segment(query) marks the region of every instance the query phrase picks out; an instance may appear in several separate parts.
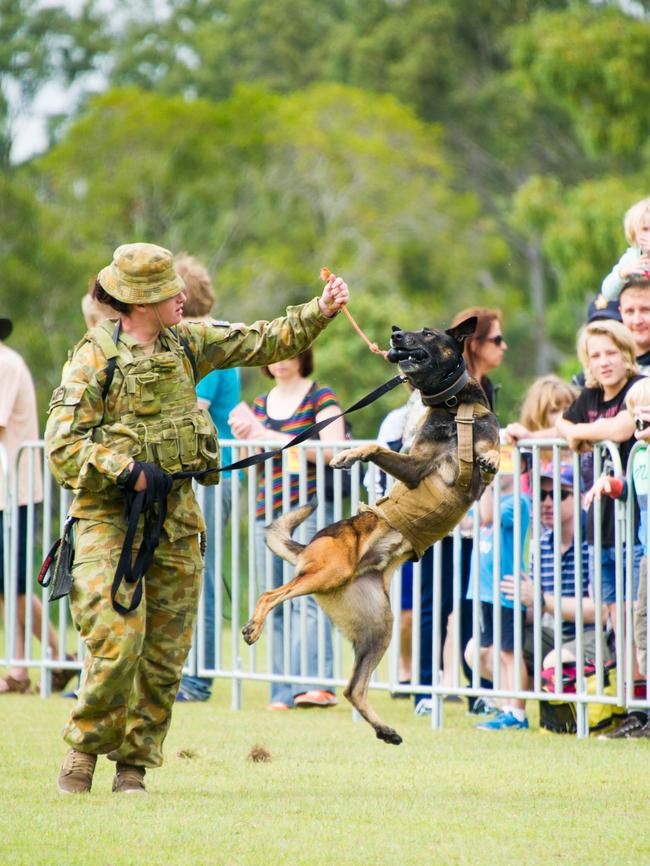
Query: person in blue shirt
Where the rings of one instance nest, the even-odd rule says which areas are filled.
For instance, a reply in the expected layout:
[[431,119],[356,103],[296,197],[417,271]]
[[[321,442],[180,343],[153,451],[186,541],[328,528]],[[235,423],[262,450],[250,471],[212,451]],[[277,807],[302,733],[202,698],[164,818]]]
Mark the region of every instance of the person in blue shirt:
[[[215,550],[223,550],[224,531],[231,512],[231,472],[223,472],[219,485],[204,487],[203,511],[207,529],[207,542],[204,561],[204,576],[203,589],[204,603],[202,624],[204,645],[204,658],[198,658],[198,646],[194,648],[197,654],[197,664],[211,670],[215,665]],[[198,382],[196,388],[198,406],[208,410],[217,429],[220,439],[234,438],[228,422],[228,415],[240,401],[240,377],[238,368],[213,371]],[[175,263],[176,269],[185,282],[187,299],[184,306],[184,319],[194,321],[208,319],[215,299],[212,283],[206,268],[194,258],[184,254],[176,257]],[[198,675],[183,675],[176,698],[177,701],[206,701],[212,696],[212,678]],[[221,464],[225,466],[232,462],[232,448],[224,447],[222,451]],[[219,525],[215,525],[218,499],[221,504]]]
[[[479,505],[481,523],[478,556],[473,555],[467,597],[473,599],[475,588],[478,583],[481,621],[480,650],[479,655],[481,677],[493,678],[495,646],[494,639],[494,613],[496,604],[500,605],[501,631],[500,648],[500,687],[505,690],[514,690],[520,687],[515,681],[515,617],[519,616],[521,623],[521,635],[523,640],[525,610],[523,606],[516,612],[514,604],[502,591],[495,600],[494,589],[494,551],[495,533],[493,488],[489,487],[484,494]],[[513,476],[500,473],[500,516],[498,524],[500,535],[500,551],[499,578],[514,574],[515,537],[514,533],[515,503],[512,493]],[[491,720],[482,722],[475,727],[484,730],[516,730],[528,728],[524,701],[508,698],[499,714]],[[530,499],[525,493],[520,496],[520,515],[519,562],[523,566],[525,541],[530,520]],[[469,665],[473,665],[475,660],[474,639],[467,644],[464,657]],[[522,657],[521,666],[523,675],[527,676],[525,664]],[[478,561],[478,575],[475,569]]]

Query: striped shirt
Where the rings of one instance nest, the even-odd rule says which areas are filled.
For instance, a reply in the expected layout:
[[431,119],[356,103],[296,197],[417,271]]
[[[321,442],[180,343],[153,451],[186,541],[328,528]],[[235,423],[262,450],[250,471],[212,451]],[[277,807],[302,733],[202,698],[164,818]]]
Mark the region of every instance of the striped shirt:
[[[554,553],[553,530],[549,528],[542,533],[540,540],[540,580],[542,592],[554,593]],[[575,597],[575,554],[573,543],[561,556],[561,595],[567,597]],[[588,543],[583,538],[582,547],[582,597],[589,596],[588,551]],[[572,640],[575,636],[575,623],[570,621],[565,621],[562,626],[562,630],[565,640]],[[534,579],[534,554],[531,554],[531,565],[530,578]],[[586,625],[584,630],[593,629],[593,625]]]
[[[282,420],[269,418],[266,410],[267,394],[259,395],[254,399],[253,410],[256,417],[268,428],[294,436],[302,432],[316,422],[317,415],[324,409],[330,406],[339,407],[338,401],[333,391],[328,387],[314,383],[290,418]],[[272,498],[274,514],[281,512],[283,505],[283,489],[282,456],[272,458]],[[265,475],[268,462],[259,475],[258,489],[256,501],[256,517],[262,520],[265,516]],[[314,464],[307,462],[307,499],[316,494],[316,468]],[[290,473],[290,503],[292,507],[299,503],[299,474]]]

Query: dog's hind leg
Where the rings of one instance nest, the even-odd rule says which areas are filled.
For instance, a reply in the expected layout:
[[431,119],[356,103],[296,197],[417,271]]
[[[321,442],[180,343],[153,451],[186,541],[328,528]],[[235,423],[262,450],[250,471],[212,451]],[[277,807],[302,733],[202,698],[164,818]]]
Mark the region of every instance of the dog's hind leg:
[[365,720],[373,727],[378,738],[396,746],[402,742],[402,737],[392,728],[385,724],[372,707],[368,700],[368,690],[371,677],[383,657],[390,642],[392,619],[392,614],[384,627],[375,627],[353,643],[355,656],[352,674],[348,685],[344,691],[344,695]]
[[401,743],[402,739],[396,731],[385,724],[368,702],[368,690],[371,677],[385,653],[391,638],[393,617],[387,593],[384,588],[384,575],[376,572],[361,577],[347,585],[341,592],[325,596],[317,596],[317,600],[335,624],[339,627],[352,643],[355,655],[352,673],[344,694],[353,706],[374,729],[378,738],[395,745]]
[[[289,582],[275,589],[262,593],[258,599],[255,609],[249,621],[242,630],[243,639],[250,645],[259,638],[267,616],[276,606],[292,598],[323,592],[330,592],[343,586],[352,574],[352,562],[338,559],[334,556],[310,558],[308,554],[311,547],[330,549],[334,546],[330,538],[313,540],[301,557],[298,574]],[[328,563],[319,568],[316,564],[319,560]]]

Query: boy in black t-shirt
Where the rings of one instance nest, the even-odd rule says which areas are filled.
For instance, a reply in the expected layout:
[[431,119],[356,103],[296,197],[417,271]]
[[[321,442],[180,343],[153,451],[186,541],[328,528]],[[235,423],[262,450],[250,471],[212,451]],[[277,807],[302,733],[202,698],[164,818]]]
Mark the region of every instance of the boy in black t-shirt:
[[[613,320],[591,322],[580,331],[578,342],[578,355],[585,372],[585,388],[557,422],[556,427],[558,434],[566,439],[573,450],[581,453],[581,472],[585,487],[591,487],[593,480],[593,444],[607,439],[618,444],[623,470],[625,470],[629,453],[634,444],[634,420],[625,407],[626,394],[633,384],[640,379],[635,360],[635,345],[627,329],[621,324]],[[615,506],[612,500],[602,500],[601,505],[601,538],[602,546],[601,569],[602,602],[608,605],[612,624],[616,624],[615,556]],[[595,535],[592,505],[589,511],[586,537],[589,548],[589,573],[593,593],[595,569]],[[634,559],[634,594],[636,598],[641,547],[635,544]]]

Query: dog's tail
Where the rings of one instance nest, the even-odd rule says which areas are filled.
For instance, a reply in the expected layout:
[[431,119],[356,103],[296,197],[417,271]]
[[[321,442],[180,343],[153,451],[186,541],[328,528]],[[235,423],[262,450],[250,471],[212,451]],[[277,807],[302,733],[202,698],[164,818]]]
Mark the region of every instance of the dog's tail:
[[291,563],[295,565],[298,556],[306,546],[292,539],[292,535],[296,527],[305,521],[317,507],[317,501],[314,497],[310,502],[291,511],[281,516],[265,528],[265,542],[272,552]]

